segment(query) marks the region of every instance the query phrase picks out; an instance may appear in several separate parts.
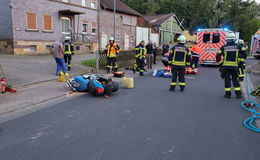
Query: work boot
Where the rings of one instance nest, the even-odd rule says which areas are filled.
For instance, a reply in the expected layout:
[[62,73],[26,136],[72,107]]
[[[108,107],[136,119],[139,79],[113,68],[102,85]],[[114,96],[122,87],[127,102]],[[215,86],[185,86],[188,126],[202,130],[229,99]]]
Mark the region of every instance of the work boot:
[[144,76],[144,73],[142,72],[140,72],[140,76]]
[[231,92],[229,90],[227,93],[226,91],[224,97],[229,99],[230,97],[231,99]]
[[183,92],[185,88],[186,87],[182,86],[180,87],[180,91],[182,91]]
[[236,92],[236,97],[237,99],[241,99],[242,98],[242,94],[241,91],[236,91],[235,94]]
[[170,86],[170,90],[169,88],[170,91],[175,91],[175,86]]

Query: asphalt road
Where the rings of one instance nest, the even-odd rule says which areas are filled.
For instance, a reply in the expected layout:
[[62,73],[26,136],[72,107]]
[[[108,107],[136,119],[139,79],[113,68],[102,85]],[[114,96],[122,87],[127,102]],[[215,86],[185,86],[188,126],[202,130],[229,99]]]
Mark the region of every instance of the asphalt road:
[[187,81],[187,87],[185,92],[175,91],[177,92],[168,92],[170,79],[156,78],[149,76],[135,78],[135,89],[122,89],[109,99],[87,95],[82,96],[74,99],[19,118],[0,125],[0,160],[245,160],[252,160],[259,159],[260,155],[260,134],[252,132],[244,128],[242,124],[243,120],[250,115],[239,106],[241,101],[234,98],[228,100],[223,98],[223,81],[219,78],[219,74],[217,68],[201,68],[199,76],[188,76]]

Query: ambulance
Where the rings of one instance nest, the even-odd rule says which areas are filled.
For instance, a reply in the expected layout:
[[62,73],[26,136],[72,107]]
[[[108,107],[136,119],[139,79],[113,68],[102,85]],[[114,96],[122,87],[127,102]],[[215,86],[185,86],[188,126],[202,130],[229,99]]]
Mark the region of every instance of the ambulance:
[[252,53],[252,57],[253,55],[256,59],[260,59],[260,54],[259,49],[260,51],[259,47],[260,49],[260,28],[256,33],[256,34],[252,36],[251,43],[250,52]]
[[[214,29],[198,29],[197,32],[197,42],[202,51],[200,56],[200,60],[199,63],[203,65],[217,65],[216,58],[215,58],[218,51],[219,51],[220,47],[226,44],[226,38],[225,38],[227,33],[232,32],[232,31],[226,28],[218,28]],[[237,41],[238,43],[239,37],[239,32],[235,32]]]

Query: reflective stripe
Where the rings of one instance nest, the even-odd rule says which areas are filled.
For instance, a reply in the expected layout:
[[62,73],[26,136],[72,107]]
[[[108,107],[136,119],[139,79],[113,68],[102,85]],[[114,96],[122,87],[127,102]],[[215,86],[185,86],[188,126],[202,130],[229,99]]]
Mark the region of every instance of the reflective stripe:
[[140,69],[140,72],[144,72],[145,71]]
[[171,86],[176,86],[178,84],[175,82],[170,83]]
[[225,88],[225,91],[231,91],[231,88]]
[[71,49],[71,45],[67,45],[64,47],[66,48],[66,46],[67,46],[67,49],[69,50],[65,51],[64,50],[64,54],[72,54]]
[[219,49],[218,53],[222,53],[221,49],[220,51]]
[[175,65],[181,66],[185,66],[185,62],[179,61],[173,61],[172,64]]
[[238,58],[238,61],[243,62],[245,62],[247,60],[243,58]]
[[186,84],[182,82],[179,82],[180,87],[181,86],[185,86]]
[[224,52],[224,59],[223,66],[238,66],[238,62],[237,64],[238,58],[238,51],[236,51],[236,54],[235,61],[227,61],[227,52]]
[[241,88],[239,87],[235,87],[234,90],[237,91],[241,91]]

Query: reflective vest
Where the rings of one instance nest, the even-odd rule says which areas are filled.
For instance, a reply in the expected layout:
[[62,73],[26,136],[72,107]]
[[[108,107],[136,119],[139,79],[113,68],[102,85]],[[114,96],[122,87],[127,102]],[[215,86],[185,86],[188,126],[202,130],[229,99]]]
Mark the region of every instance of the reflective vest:
[[74,47],[72,43],[70,42],[64,42],[64,54],[73,54],[74,52]]
[[237,67],[239,62],[242,61],[243,58],[239,54],[241,51],[241,47],[236,44],[227,44],[223,46],[222,46],[219,51],[217,56],[216,57],[217,61],[224,66]]
[[110,44],[109,43],[106,47],[107,51],[107,57],[111,58],[115,58],[119,52],[120,50],[119,45],[118,47],[117,43],[114,43],[112,46],[112,48]]
[[169,64],[171,64],[177,66],[183,66],[190,65],[190,58],[191,54],[188,49],[184,44],[178,44],[172,48],[172,52],[169,57]]
[[147,53],[145,52],[147,52],[144,46],[143,46],[139,44],[138,47],[137,45],[135,51],[136,49],[136,58],[145,58]]

